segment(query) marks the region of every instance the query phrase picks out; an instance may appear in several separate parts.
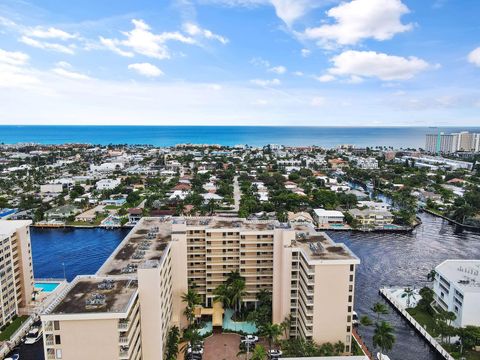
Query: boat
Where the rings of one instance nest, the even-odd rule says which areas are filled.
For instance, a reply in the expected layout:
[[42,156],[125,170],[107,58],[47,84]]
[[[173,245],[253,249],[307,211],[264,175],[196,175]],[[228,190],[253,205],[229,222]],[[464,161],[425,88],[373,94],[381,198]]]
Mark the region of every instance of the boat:
[[376,356],[378,360],[391,360],[388,356],[388,355],[383,354],[379,352],[378,351]]

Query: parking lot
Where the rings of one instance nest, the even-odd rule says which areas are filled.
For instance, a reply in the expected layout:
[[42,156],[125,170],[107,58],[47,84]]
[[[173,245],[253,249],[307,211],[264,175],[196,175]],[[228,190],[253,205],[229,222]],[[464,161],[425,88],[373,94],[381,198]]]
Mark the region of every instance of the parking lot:
[[237,355],[239,351],[240,340],[240,336],[236,334],[215,334],[205,339],[204,346],[204,360],[236,360],[240,358]]

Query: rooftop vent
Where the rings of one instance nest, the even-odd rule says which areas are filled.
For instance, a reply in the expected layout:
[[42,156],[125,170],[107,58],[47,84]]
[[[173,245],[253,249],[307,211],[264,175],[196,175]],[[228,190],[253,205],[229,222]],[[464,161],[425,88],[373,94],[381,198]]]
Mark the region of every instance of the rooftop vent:
[[115,286],[114,281],[112,280],[106,279],[99,283],[98,285],[98,289],[103,290],[110,290],[114,288]]
[[106,297],[104,294],[94,293],[86,300],[86,306],[89,307],[98,307],[106,305]]
[[319,242],[315,242],[317,243],[310,243],[309,245],[310,249],[314,255],[319,255],[323,253],[324,253],[325,249],[323,245]]

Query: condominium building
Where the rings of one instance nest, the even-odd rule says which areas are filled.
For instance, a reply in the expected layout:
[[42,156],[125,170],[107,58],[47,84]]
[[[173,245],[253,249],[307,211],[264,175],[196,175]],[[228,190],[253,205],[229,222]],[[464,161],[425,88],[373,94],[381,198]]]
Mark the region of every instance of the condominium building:
[[31,222],[30,220],[8,221],[0,220],[0,327],[4,326],[29,305],[31,300],[34,286],[29,226]]
[[311,225],[289,225],[273,221],[248,221],[244,219],[211,217],[180,218],[142,218],[94,276],[78,276],[43,316],[45,355],[47,359],[74,359],[97,358],[120,359],[162,359],[169,328],[174,325],[183,327],[187,324],[183,313],[185,305],[181,298],[191,285],[198,291],[206,308],[213,308],[215,287],[224,283],[231,271],[238,271],[245,279],[246,291],[243,301],[245,306],[255,306],[257,293],[263,288],[273,293],[273,322],[280,323],[289,315],[291,320],[290,336],[298,336],[314,340],[319,343],[343,341],[346,352],[350,352],[355,268],[359,261],[344,244],[336,244],[323,233],[317,233]]
[[443,133],[435,134],[426,134],[426,141],[425,150],[430,153],[453,153],[459,151],[469,151],[480,152],[480,133],[459,132],[461,133],[455,133],[447,134]]
[[436,274],[433,287],[434,293],[434,298],[437,305],[444,310],[452,312],[456,315],[456,319],[453,323],[455,326],[462,327],[469,325],[480,326],[480,315],[478,308],[480,301],[480,260],[446,260],[435,268]]

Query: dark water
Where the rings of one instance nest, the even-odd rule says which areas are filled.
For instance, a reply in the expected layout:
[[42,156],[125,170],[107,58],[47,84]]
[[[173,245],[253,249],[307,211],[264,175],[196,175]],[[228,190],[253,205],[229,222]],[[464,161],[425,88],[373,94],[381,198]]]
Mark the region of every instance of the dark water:
[[[427,283],[426,274],[443,260],[450,259],[480,259],[480,235],[470,233],[454,234],[453,227],[443,220],[427,214],[421,214],[423,224],[410,234],[371,234],[340,232],[331,232],[330,236],[336,241],[346,243],[362,261],[358,269],[356,284],[356,311],[361,315],[367,314],[373,317],[373,313],[369,309],[376,301],[383,301],[377,291],[383,286],[410,286],[421,287]],[[94,274],[126,234],[128,230],[77,229],[73,230],[43,230],[33,229],[32,234],[33,257],[36,277],[63,277],[62,261],[65,263],[67,277],[70,281],[76,274]],[[384,317],[395,327],[397,341],[393,350],[388,354],[392,360],[434,360],[441,359],[430,348],[391,307],[390,314]],[[359,331],[371,349],[371,338],[373,329],[363,328]]]
[[[0,143],[32,142],[46,144],[79,143],[101,144],[105,145],[122,143],[129,144],[148,144],[158,146],[169,146],[181,143],[219,144],[232,146],[238,144],[247,144],[253,146],[261,146],[271,143],[276,144],[301,146],[316,145],[329,148],[342,144],[352,144],[358,146],[391,146],[397,148],[416,148],[425,146],[425,134],[438,131],[427,127],[280,127],[276,126],[268,127],[244,126],[0,126]],[[442,128],[441,131],[450,132],[467,131],[478,132],[479,128]]]
[[129,231],[126,229],[117,230],[91,229],[42,229],[32,228],[31,237],[34,272],[35,278],[64,278],[64,263],[66,277],[70,282],[76,275],[87,274],[94,274],[122,240]]
[[[329,235],[336,241],[346,243],[362,262],[358,269],[356,283],[356,311],[361,315],[369,315],[372,319],[374,316],[370,309],[375,302],[383,300],[377,291],[383,286],[408,286],[421,287],[427,284],[426,274],[437,265],[447,259],[480,259],[480,235],[466,232],[455,235],[453,227],[443,220],[425,213],[420,215],[423,222],[412,234],[374,234],[330,232]],[[441,359],[413,330],[400,315],[390,308],[390,314],[384,317],[395,327],[397,341],[393,350],[388,354],[392,360],[434,360]],[[373,334],[373,328],[360,328],[360,333],[371,350],[371,338]]]

